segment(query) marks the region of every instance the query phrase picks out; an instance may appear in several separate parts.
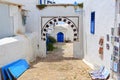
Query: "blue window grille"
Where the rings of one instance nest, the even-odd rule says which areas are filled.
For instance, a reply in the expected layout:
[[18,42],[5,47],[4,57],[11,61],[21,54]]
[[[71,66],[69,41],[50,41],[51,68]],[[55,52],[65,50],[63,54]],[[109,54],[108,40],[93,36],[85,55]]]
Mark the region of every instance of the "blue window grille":
[[91,12],[91,26],[90,30],[91,34],[95,34],[95,12]]

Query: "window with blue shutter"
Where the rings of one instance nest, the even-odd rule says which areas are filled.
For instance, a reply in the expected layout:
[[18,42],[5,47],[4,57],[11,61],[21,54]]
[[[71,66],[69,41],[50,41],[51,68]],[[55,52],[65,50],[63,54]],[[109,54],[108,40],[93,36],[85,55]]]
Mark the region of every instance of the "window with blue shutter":
[[91,34],[95,34],[95,12],[91,12],[91,26],[90,30]]

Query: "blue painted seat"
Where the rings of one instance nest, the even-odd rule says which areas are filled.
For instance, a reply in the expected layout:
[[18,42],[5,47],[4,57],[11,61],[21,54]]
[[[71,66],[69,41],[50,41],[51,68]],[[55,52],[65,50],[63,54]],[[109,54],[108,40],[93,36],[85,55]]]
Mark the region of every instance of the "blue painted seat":
[[18,78],[18,76],[19,78],[21,74],[22,75],[29,67],[29,65],[25,59],[21,59],[19,60],[18,60],[5,66],[4,66],[1,68],[2,72],[2,76],[3,80],[13,80]]

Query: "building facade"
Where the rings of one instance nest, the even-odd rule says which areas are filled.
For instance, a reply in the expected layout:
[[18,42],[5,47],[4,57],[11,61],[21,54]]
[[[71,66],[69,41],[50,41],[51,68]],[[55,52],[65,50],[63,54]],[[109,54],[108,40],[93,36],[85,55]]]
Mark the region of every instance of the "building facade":
[[13,36],[18,34],[22,34],[25,33],[25,25],[23,21],[24,15],[22,15],[23,9],[22,11],[22,7],[21,9],[22,5],[9,2],[1,1],[0,2],[0,11],[1,9],[0,15],[1,19],[0,20],[1,20],[0,29],[0,38],[8,37]]
[[84,61],[90,65],[91,67],[100,66],[102,65],[106,67],[110,72],[111,73],[110,80],[120,80],[119,75],[119,62],[120,64],[119,57],[119,38],[119,20],[119,7],[120,5],[119,0],[105,0],[101,2],[100,0],[95,0],[89,1],[91,0],[85,0],[84,5],[84,17],[83,15],[84,23],[83,21],[84,29]]
[[[82,14],[80,11],[80,13],[76,13],[75,10],[76,7],[74,5],[70,4],[64,5],[65,4],[58,5],[60,4],[56,5],[55,4],[53,5],[48,5],[43,9],[39,9],[39,4],[38,0],[30,0],[32,1],[23,0],[25,1],[21,0],[5,0],[8,1],[19,3],[23,5],[24,5],[23,8],[24,9],[29,11],[28,14],[27,20],[26,24],[27,23],[25,28],[27,33],[34,33],[32,32],[36,33],[37,37],[37,46],[39,46],[39,48],[40,54],[39,52],[38,56],[43,57],[47,56],[46,55],[46,46],[45,44],[46,42],[42,40],[45,36],[44,37],[41,30],[44,29],[46,31],[43,27],[47,24],[49,25],[50,24],[45,21],[48,21],[49,22],[51,18],[55,18],[54,19],[58,20],[60,17],[62,20],[65,19],[67,24],[69,24],[70,28],[73,28],[71,29],[75,31],[74,32],[73,36],[75,37],[72,39],[76,41],[74,46],[74,52],[77,53],[73,55],[82,59],[83,57],[83,51],[82,47],[83,43],[82,41],[83,41],[81,37],[82,37],[82,17],[83,19]],[[81,6],[77,6],[77,8],[78,8],[82,11],[83,10],[79,7]],[[43,22],[41,22],[41,19],[43,19]],[[53,19],[51,20],[54,21]],[[76,51],[79,50],[81,51]],[[47,15],[47,19],[46,17]],[[78,39],[79,37],[79,41]],[[64,13],[61,13],[62,12]]]
[[[119,7],[120,1],[118,0],[103,0],[105,1],[97,0],[85,0],[83,9],[83,11],[81,7],[79,12],[75,13],[76,7],[73,5],[63,5],[65,4],[57,5],[47,5],[42,8],[41,8],[39,4],[46,4],[48,3],[44,0],[29,0],[31,1],[25,0],[5,0],[7,1],[11,1],[22,4],[24,9],[29,11],[25,28],[21,23],[23,22],[17,20],[21,20],[19,15],[19,7],[15,8],[14,8],[9,9],[13,11],[10,15],[14,17],[6,16],[8,17],[3,21],[6,22],[7,20],[7,24],[0,24],[0,26],[5,26],[5,27],[4,31],[9,33],[3,34],[6,36],[1,35],[2,37],[0,38],[10,36],[18,33],[19,31],[17,30],[23,31],[19,33],[24,33],[25,31],[28,33],[35,33],[36,35],[32,40],[30,39],[30,46],[32,41],[35,41],[31,44],[34,44],[34,47],[30,47],[31,49],[34,48],[33,51],[34,52],[38,50],[39,52],[35,55],[41,57],[46,57],[46,34],[48,30],[49,27],[55,23],[61,21],[66,22],[71,30],[71,31],[67,33],[67,28],[54,28],[57,29],[50,34],[55,37],[57,39],[56,35],[61,31],[65,36],[65,39],[67,39],[67,34],[71,33],[69,37],[72,42],[73,40],[74,46],[73,44],[74,52],[74,57],[82,59],[89,65],[93,68],[97,66],[101,66],[102,65],[106,67],[111,73],[113,76],[113,80],[119,80],[119,73],[114,73],[114,71],[111,71],[111,66],[114,67],[114,61],[111,62],[111,58],[114,53],[114,47],[120,43],[114,41],[114,37],[119,37],[118,33],[120,24],[119,25],[120,20],[119,15],[120,11]],[[0,9],[2,9],[4,13],[0,13],[1,14],[0,17],[6,17],[1,15],[7,15],[9,14],[9,10],[8,6],[1,4],[0,5]],[[15,18],[13,19],[17,22],[14,22],[19,24],[19,26],[16,24],[11,24],[11,18]],[[12,26],[12,25],[17,26],[14,30]],[[29,46],[26,50],[27,53],[29,48]],[[0,34],[3,30],[1,29],[0,29]],[[14,13],[18,17],[15,17],[16,16],[12,14]],[[29,41],[24,40],[26,41],[24,42],[29,42]],[[10,32],[8,29],[11,29]],[[6,26],[9,26],[8,28]],[[33,34],[32,37],[34,36]]]

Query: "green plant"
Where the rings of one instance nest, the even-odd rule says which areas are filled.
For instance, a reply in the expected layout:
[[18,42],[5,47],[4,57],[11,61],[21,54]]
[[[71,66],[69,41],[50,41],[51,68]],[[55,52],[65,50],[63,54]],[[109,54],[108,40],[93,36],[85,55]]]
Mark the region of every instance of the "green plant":
[[80,3],[78,4],[79,8],[83,8],[83,3]]
[[49,43],[53,43],[53,44],[57,42],[55,38],[51,36],[48,37]]
[[48,6],[43,4],[41,5],[35,5],[41,10],[43,9]]
[[47,51],[53,51],[53,50],[57,48],[55,46],[54,48],[54,43],[56,43],[56,39],[54,37],[50,36],[48,36],[47,49]]
[[68,5],[64,5],[65,9],[67,6]]
[[48,43],[47,46],[47,51],[54,51],[52,50],[56,49],[53,45],[52,43]]

